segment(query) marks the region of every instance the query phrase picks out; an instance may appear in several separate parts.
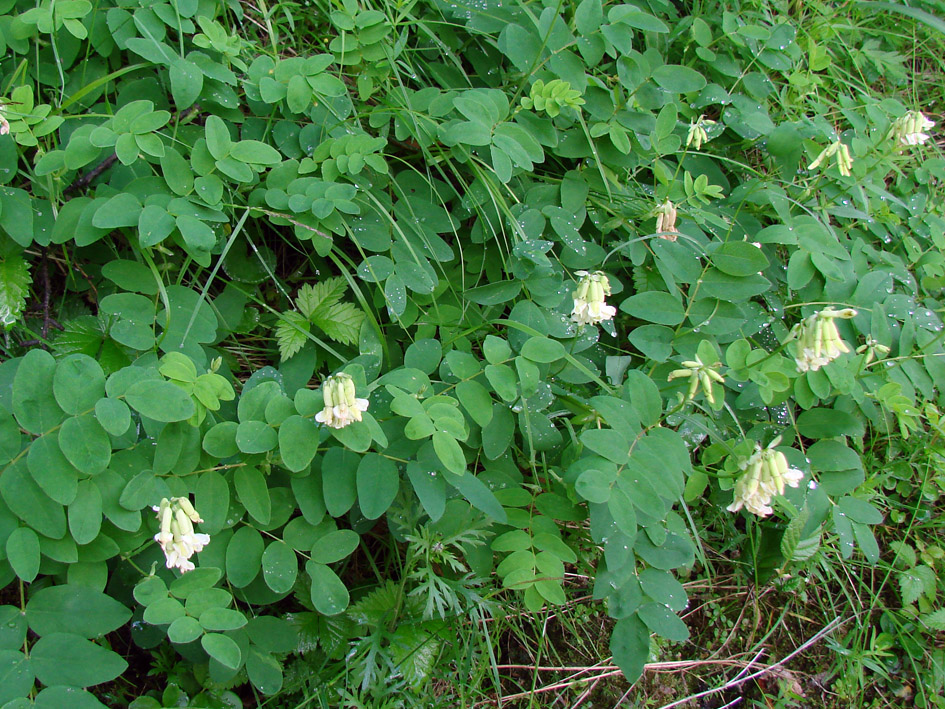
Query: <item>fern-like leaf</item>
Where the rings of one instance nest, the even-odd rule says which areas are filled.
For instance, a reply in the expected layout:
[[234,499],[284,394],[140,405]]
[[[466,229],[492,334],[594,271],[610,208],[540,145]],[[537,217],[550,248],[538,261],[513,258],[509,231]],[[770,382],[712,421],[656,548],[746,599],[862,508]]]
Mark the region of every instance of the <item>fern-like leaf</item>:
[[365,317],[364,313],[351,303],[341,302],[334,304],[327,308],[319,308],[311,319],[313,324],[323,331],[328,337],[342,344],[351,345],[358,342],[361,325]]
[[298,352],[307,342],[310,325],[306,317],[294,311],[282,313],[277,323],[276,337],[281,359],[286,360]]
[[14,254],[0,258],[0,324],[8,329],[16,322],[25,307],[31,278],[29,271],[29,266],[20,254]]
[[324,280],[314,285],[302,285],[296,297],[296,306],[306,319],[312,319],[317,312],[326,310],[340,301],[347,287],[346,281],[340,277],[332,277]]

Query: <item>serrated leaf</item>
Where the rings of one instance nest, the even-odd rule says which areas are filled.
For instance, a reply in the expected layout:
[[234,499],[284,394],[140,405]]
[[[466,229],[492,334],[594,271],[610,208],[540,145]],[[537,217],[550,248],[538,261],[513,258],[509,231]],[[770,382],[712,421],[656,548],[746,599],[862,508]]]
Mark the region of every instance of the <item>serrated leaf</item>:
[[781,542],[781,552],[783,557],[789,561],[793,560],[793,556],[800,540],[800,535],[806,523],[809,516],[809,511],[806,506],[802,511],[791,520],[784,532]]
[[920,622],[927,627],[935,631],[941,632],[945,631],[945,609],[940,609],[924,615],[920,617]]
[[280,359],[285,360],[291,358],[308,342],[309,323],[305,317],[298,313],[289,311],[282,314],[277,322],[276,333],[277,342],[280,352]]
[[923,593],[927,593],[930,580],[933,591],[935,583],[935,572],[927,566],[921,565],[900,573],[898,580],[904,605],[908,605],[916,602]]
[[352,345],[358,342],[361,325],[365,317],[363,312],[351,303],[342,302],[334,304],[327,308],[320,308],[312,319],[312,323],[324,332],[331,339],[346,345]]
[[24,309],[31,279],[29,272],[29,266],[20,254],[14,254],[0,259],[0,325],[9,328],[15,323]]
[[346,290],[348,284],[342,277],[332,277],[313,285],[306,284],[301,287],[296,297],[296,305],[300,312],[307,318],[311,318],[320,309],[326,309],[340,301]]

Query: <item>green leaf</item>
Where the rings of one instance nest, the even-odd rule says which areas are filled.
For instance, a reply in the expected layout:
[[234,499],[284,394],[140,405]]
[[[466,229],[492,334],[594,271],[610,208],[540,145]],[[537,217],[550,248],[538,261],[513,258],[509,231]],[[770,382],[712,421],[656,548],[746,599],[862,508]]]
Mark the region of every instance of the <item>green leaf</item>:
[[89,475],[95,475],[105,470],[111,460],[111,444],[107,434],[91,413],[67,418],[59,430],[58,442],[64,456],[77,470]]
[[215,567],[201,567],[183,574],[172,582],[169,591],[175,597],[183,600],[187,599],[196,592],[215,587],[222,575],[222,571]]
[[532,361],[542,363],[551,363],[563,358],[567,355],[564,347],[559,341],[544,337],[532,337],[524,343],[521,349],[521,354]]
[[34,434],[40,435],[56,426],[63,419],[63,413],[56,401],[53,392],[53,385],[56,362],[49,353],[41,349],[33,349],[26,354],[20,362],[14,377],[12,397],[13,413],[21,427]]
[[246,661],[246,667],[249,679],[256,688],[264,695],[277,695],[281,689],[283,684],[283,677],[282,664],[268,653],[263,653],[254,647],[250,651]]
[[236,430],[235,441],[240,451],[247,454],[255,454],[264,453],[273,449],[278,445],[278,436],[277,431],[263,421],[252,420],[239,422]]
[[195,412],[193,401],[181,388],[170,382],[162,380],[150,379],[133,383],[125,394],[125,400],[134,409],[146,417],[162,422],[184,421],[190,418]]
[[729,241],[721,244],[711,255],[712,263],[722,272],[730,275],[739,277],[752,275],[762,271],[769,265],[769,261],[760,248],[750,243],[742,241]]
[[31,476],[44,493],[60,504],[69,504],[75,498],[79,473],[69,462],[62,453],[58,443],[58,431],[55,430],[33,441],[27,456],[27,462]]
[[347,589],[344,584],[331,568],[326,565],[309,560],[306,564],[306,571],[311,579],[311,600],[317,610],[324,615],[332,616],[343,612],[348,606],[350,598]]
[[20,254],[10,254],[0,259],[0,326],[8,328],[18,320],[25,307],[30,285],[32,281],[29,272],[29,265]]
[[704,76],[693,69],[681,65],[666,64],[658,66],[653,72],[652,78],[664,90],[674,93],[687,93],[701,90],[706,86],[707,82]]
[[26,618],[32,631],[41,636],[59,632],[69,632],[85,638],[95,638],[111,632],[124,625],[131,618],[131,611],[110,596],[90,587],[70,584],[43,588],[32,596],[26,607]]
[[461,447],[454,437],[441,431],[436,431],[432,437],[434,449],[437,456],[446,469],[461,477],[466,471],[467,464]]
[[27,527],[18,527],[9,536],[6,541],[6,554],[8,562],[18,577],[24,581],[31,582],[35,579],[39,571],[41,556],[39,538],[33,530]]
[[190,616],[181,616],[175,620],[168,626],[167,633],[168,639],[173,643],[186,644],[192,642],[198,638],[203,634],[204,630],[203,626],[194,618]]
[[62,505],[52,500],[39,488],[30,475],[27,469],[26,461],[21,458],[18,462],[10,464],[0,476],[0,493],[10,510],[40,534],[55,539],[61,539],[66,533],[66,520]]
[[120,436],[128,431],[131,424],[131,416],[129,408],[123,400],[104,397],[96,402],[94,407],[95,417],[104,430],[114,436]]
[[390,459],[375,453],[368,453],[362,457],[357,470],[357,482],[358,502],[362,512],[367,519],[376,519],[386,512],[396,496],[399,488],[400,478],[396,465]]
[[849,496],[845,496],[838,499],[837,503],[842,512],[854,522],[870,525],[876,525],[883,523],[883,515],[881,511],[866,501],[861,499]]
[[205,122],[205,135],[207,143],[207,149],[215,160],[223,160],[229,155],[232,143],[229,131],[224,121],[219,117],[215,115],[210,115]]
[[601,504],[609,501],[615,477],[614,473],[608,474],[600,470],[590,469],[584,471],[578,478],[575,483],[575,491],[588,502]]
[[199,617],[199,622],[203,629],[209,631],[228,631],[238,629],[246,625],[247,621],[246,617],[242,612],[230,609],[217,607],[211,607],[203,611]]
[[518,280],[502,281],[468,289],[463,294],[466,299],[478,304],[487,306],[496,305],[510,301],[518,295],[522,287],[522,282]]
[[109,199],[99,206],[92,219],[92,225],[97,228],[110,230],[116,228],[137,226],[140,214],[142,210],[142,205],[135,196],[129,193],[123,192]]
[[85,687],[111,681],[120,675],[128,666],[127,662],[117,654],[77,635],[69,633],[54,633],[41,637],[32,647],[30,653],[30,664],[38,679],[47,686],[64,685],[75,687]]
[[69,505],[68,512],[68,524],[71,535],[77,544],[87,544],[93,541],[99,534],[102,522],[103,504],[101,492],[95,484],[88,480],[81,480],[78,484],[75,496]]
[[638,615],[651,631],[674,642],[684,642],[690,637],[689,629],[680,618],[663,604],[655,603],[648,603],[641,606],[637,611]]
[[456,394],[458,399],[473,420],[479,425],[483,427],[487,426],[493,420],[493,401],[487,389],[477,381],[468,380],[459,382],[456,386]]
[[20,697],[25,697],[33,690],[34,680],[34,673],[29,660],[20,651],[11,649],[1,649],[0,654],[0,703],[5,704]]
[[825,438],[831,438],[844,435],[859,437],[863,436],[864,424],[848,412],[836,409],[816,408],[802,412],[798,417],[797,422],[798,432],[805,437],[818,439]]
[[138,235],[139,243],[142,248],[148,248],[163,242],[173,232],[177,225],[175,218],[164,209],[156,205],[147,205],[141,212],[138,219]]
[[317,452],[319,440],[318,429],[313,420],[297,415],[293,415],[284,420],[280,426],[278,435],[279,450],[284,466],[293,472],[299,472],[305,470],[309,465]]
[[445,482],[442,474],[435,470],[427,470],[421,465],[415,461],[410,461],[407,467],[407,474],[412,486],[418,497],[423,508],[434,522],[440,519],[445,512],[446,496]]
[[268,487],[264,475],[256,468],[248,465],[237,468],[234,474],[234,484],[237,496],[252,517],[260,523],[264,525],[269,523],[271,515],[271,501]]
[[678,325],[684,320],[686,315],[685,310],[678,300],[665,291],[650,291],[639,293],[623,301],[620,305],[621,310],[633,316],[647,321],[664,325]]
[[588,429],[581,434],[581,442],[591,450],[619,465],[625,464],[629,461],[630,443],[625,436],[613,429]]
[[614,661],[622,671],[627,681],[633,683],[641,676],[649,654],[649,630],[637,616],[635,615],[617,621],[612,632],[610,642],[610,649]]
[[224,476],[215,471],[208,471],[201,474],[197,481],[195,492],[195,507],[199,510],[204,521],[202,529],[205,533],[215,534],[225,526],[230,503],[230,494],[229,487]]
[[360,536],[352,530],[343,529],[329,532],[318,539],[313,545],[311,551],[311,560],[323,564],[334,563],[349,556],[358,546],[360,542]]
[[285,593],[291,590],[295,584],[298,571],[298,563],[295,552],[289,545],[282,541],[277,540],[270,543],[263,554],[262,559],[262,565],[263,577],[266,585],[276,593]]
[[182,111],[192,106],[199,96],[203,88],[204,78],[203,73],[197,65],[192,62],[175,56],[170,66],[169,75],[171,82],[171,92],[176,108]]
[[240,666],[242,662],[242,657],[239,645],[231,638],[225,635],[218,633],[209,633],[201,636],[201,645],[206,652],[214,659],[221,664],[233,670],[237,670]]
[[364,313],[351,303],[343,302],[334,304],[324,309],[320,308],[311,319],[312,323],[320,329],[330,338],[342,344],[353,345],[358,342],[361,325],[365,317]]
[[485,483],[472,473],[468,473],[460,476],[453,475],[447,476],[447,481],[462,494],[464,498],[477,508],[502,524],[507,523],[507,515],[505,510]]
[[235,587],[242,588],[254,580],[260,571],[262,557],[265,545],[259,532],[254,527],[244,526],[237,530],[228,543],[226,554],[226,569],[228,581]]

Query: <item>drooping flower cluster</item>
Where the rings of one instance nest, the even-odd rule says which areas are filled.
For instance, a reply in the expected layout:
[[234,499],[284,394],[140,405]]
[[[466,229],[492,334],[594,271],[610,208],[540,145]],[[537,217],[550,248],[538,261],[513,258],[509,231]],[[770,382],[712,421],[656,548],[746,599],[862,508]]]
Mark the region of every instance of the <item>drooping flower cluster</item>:
[[692,146],[697,150],[701,150],[703,143],[709,142],[709,139],[706,128],[716,125],[716,121],[706,119],[704,115],[700,115],[697,121],[691,124],[687,136],[686,147]]
[[724,377],[710,366],[703,363],[697,354],[694,360],[682,361],[683,368],[675,370],[669,374],[668,381],[678,378],[689,377],[689,387],[686,398],[686,402],[690,400],[696,395],[701,384],[704,393],[710,404],[716,404],[716,399],[713,390],[713,382],[724,384]]
[[823,150],[818,156],[808,167],[809,171],[817,168],[832,157],[835,157],[835,161],[839,171],[842,176],[851,176],[851,172],[853,161],[848,146],[839,140],[837,140]]
[[660,238],[676,242],[678,231],[676,227],[677,212],[673,203],[668,199],[658,206],[656,210],[657,217],[656,230]]
[[936,125],[920,111],[909,111],[895,121],[888,138],[896,140],[901,145],[917,145],[924,144],[931,136],[926,132]]
[[857,311],[851,308],[835,311],[829,307],[804,319],[791,330],[790,339],[796,339],[794,346],[796,367],[798,372],[816,371],[850,350],[846,343],[841,339],[835,322],[837,318],[850,319],[857,315]]
[[574,322],[584,325],[594,325],[606,320],[612,319],[616,313],[616,308],[606,304],[605,297],[611,295],[611,288],[607,277],[602,271],[590,272],[577,270],[576,275],[581,277],[573,296],[574,303],[571,317]]
[[161,546],[166,558],[166,568],[178,568],[182,572],[193,570],[196,566],[189,560],[193,554],[201,551],[210,541],[209,535],[195,532],[192,524],[204,522],[187,497],[163,498],[159,506],[152,506],[160,523],[160,532],[153,537]]
[[369,403],[367,399],[357,398],[354,381],[350,375],[342,373],[326,378],[322,386],[324,409],[315,415],[315,420],[336,429],[341,429],[353,422],[361,422],[363,412],[367,410]]
[[790,467],[784,454],[774,449],[782,442],[779,435],[770,445],[763,449],[758,443],[754,452],[749,458],[741,460],[738,467],[746,472],[736,482],[733,502],[727,507],[727,511],[736,512],[743,507],[753,514],[764,517],[772,514],[771,499],[776,494],[783,495],[786,486],[797,488],[804,475],[803,471]]

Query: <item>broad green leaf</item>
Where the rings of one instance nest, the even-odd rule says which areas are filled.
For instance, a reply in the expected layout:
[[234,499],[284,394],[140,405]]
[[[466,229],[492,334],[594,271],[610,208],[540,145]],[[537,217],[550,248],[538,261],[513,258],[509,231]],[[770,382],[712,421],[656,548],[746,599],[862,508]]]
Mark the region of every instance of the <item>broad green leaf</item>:
[[485,483],[472,473],[461,475],[449,475],[446,480],[462,494],[464,498],[477,508],[502,524],[506,523],[507,517],[505,510],[496,498],[494,494]]
[[318,429],[313,420],[297,415],[293,415],[283,421],[279,427],[278,436],[279,450],[284,465],[292,472],[299,472],[305,470],[309,465],[317,452],[319,440]]
[[252,517],[260,523],[264,525],[269,523],[272,509],[272,504],[266,479],[258,469],[248,465],[238,467],[234,474],[234,485],[237,496]]
[[58,443],[58,431],[55,430],[39,438],[33,440],[27,455],[27,462],[32,478],[50,498],[61,504],[70,504],[75,497],[79,473],[63,455]]
[[627,681],[634,682],[641,676],[649,654],[649,630],[636,615],[617,621],[612,632],[610,642],[610,648],[614,661],[622,671]]
[[41,636],[62,632],[69,632],[85,638],[95,638],[114,631],[126,623],[131,618],[131,611],[110,596],[90,587],[68,584],[41,589],[32,596],[26,607],[26,618],[32,631]]
[[222,576],[222,572],[219,568],[211,567],[201,567],[183,574],[172,582],[169,591],[175,597],[183,600],[187,599],[196,592],[214,587]]
[[96,538],[102,527],[102,494],[96,484],[88,480],[81,480],[76,491],[75,499],[69,504],[69,532],[77,544],[87,544]]
[[652,78],[661,88],[673,93],[686,93],[698,91],[705,87],[707,82],[703,75],[691,68],[680,65],[665,64],[658,67],[653,71]]
[[238,588],[246,587],[259,573],[265,545],[261,536],[257,530],[252,527],[244,526],[237,530],[230,540],[226,552],[226,566],[227,578],[232,585]]
[[95,417],[104,430],[114,436],[120,436],[127,432],[131,424],[131,416],[129,408],[123,400],[119,399],[103,397],[96,402],[94,408]]
[[167,633],[168,639],[173,643],[186,644],[192,642],[198,638],[203,634],[204,630],[198,620],[190,616],[181,616],[175,620],[168,626]]
[[664,605],[659,603],[648,603],[641,606],[637,612],[639,616],[651,631],[674,642],[683,642],[689,638],[689,629],[677,615]]
[[238,669],[241,665],[242,659],[241,651],[239,645],[231,638],[225,635],[218,633],[207,633],[201,637],[201,645],[206,652],[214,659],[224,666],[234,670]]
[[192,400],[181,388],[169,382],[162,380],[151,379],[137,382],[130,387],[125,394],[126,402],[134,409],[146,417],[162,422],[170,422],[187,420],[194,414],[195,408]]
[[22,581],[31,582],[35,579],[39,571],[41,556],[39,538],[33,530],[27,527],[17,527],[6,540],[6,553],[7,559],[14,572]]
[[341,529],[329,532],[318,539],[311,548],[311,560],[323,564],[335,563],[345,558],[355,550],[360,542],[360,536],[352,530]]
[[95,475],[105,470],[111,460],[111,445],[108,435],[92,414],[85,414],[67,418],[59,430],[58,443],[64,456],[79,471],[88,475]]
[[466,471],[466,461],[461,447],[454,437],[441,431],[436,431],[432,437],[433,445],[437,456],[446,469],[461,477]]
[[63,414],[54,397],[54,373],[57,365],[51,354],[41,349],[31,349],[20,362],[13,383],[12,399],[13,413],[21,427],[31,433],[39,435],[53,428],[62,420]]
[[685,310],[676,298],[664,291],[649,291],[634,295],[620,303],[621,310],[633,316],[647,321],[664,325],[679,325],[685,318]]
[[332,616],[343,612],[348,606],[350,598],[348,591],[344,584],[331,568],[326,565],[312,561],[308,561],[305,568],[311,579],[311,599],[317,611],[325,615]]
[[393,461],[376,453],[368,453],[362,457],[357,470],[357,481],[358,503],[364,516],[368,519],[376,519],[386,512],[396,496],[399,488],[400,478],[397,468]]
[[246,667],[248,676],[253,685],[264,695],[277,695],[283,686],[282,663],[267,653],[260,652],[258,648],[252,647],[246,659]]
[[521,351],[522,355],[535,362],[544,363],[549,363],[554,362],[565,357],[566,353],[564,346],[559,342],[546,337],[532,337],[523,344]]
[[834,409],[816,408],[802,412],[796,421],[799,433],[805,437],[818,439],[825,438],[831,438],[844,435],[859,437],[863,435],[864,424],[846,411]]
[[729,241],[721,244],[711,255],[712,263],[722,272],[736,277],[748,276],[762,271],[769,265],[769,261],[761,249],[751,243],[740,241]]
[[9,465],[0,476],[0,493],[9,508],[14,514],[39,533],[53,539],[60,539],[66,534],[66,520],[62,505],[49,498],[34,481],[27,470],[26,461],[21,458],[18,462]]
[[276,593],[285,593],[291,590],[295,584],[298,571],[298,561],[294,550],[285,542],[276,540],[270,543],[263,554],[262,559],[262,565],[263,577],[266,585]]
[[236,430],[235,441],[240,451],[249,454],[264,453],[273,449],[278,445],[278,435],[275,429],[262,421],[241,421]]
[[64,685],[76,687],[86,687],[111,681],[120,675],[128,666],[127,662],[116,653],[75,634],[57,632],[41,637],[30,650],[30,664],[38,679],[47,686]]
[[215,471],[208,471],[201,474],[197,481],[195,493],[195,505],[204,521],[201,529],[205,533],[213,535],[225,526],[230,502],[230,494],[229,487],[224,476]]
[[34,673],[30,661],[19,650],[3,649],[0,652],[0,703],[6,704],[20,697],[25,697],[33,690],[34,680]]
[[228,631],[238,629],[246,625],[247,621],[246,617],[242,612],[230,609],[217,607],[212,607],[203,611],[200,615],[198,620],[203,629],[209,631]]

